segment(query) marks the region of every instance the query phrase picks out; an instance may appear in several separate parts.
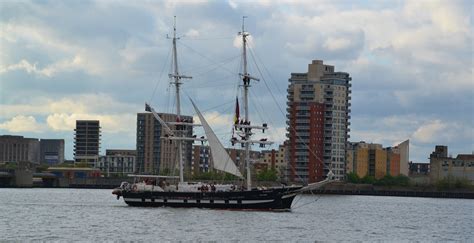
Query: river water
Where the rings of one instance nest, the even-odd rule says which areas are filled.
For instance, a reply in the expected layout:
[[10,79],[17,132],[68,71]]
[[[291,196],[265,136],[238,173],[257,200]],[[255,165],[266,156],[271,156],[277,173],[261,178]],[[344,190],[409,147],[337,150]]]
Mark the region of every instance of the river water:
[[163,241],[240,241],[244,242],[271,241],[381,241],[391,240],[428,241],[474,241],[474,201],[466,199],[446,199],[398,197],[313,195],[300,196],[295,199],[292,212],[268,212],[165,208],[136,208],[127,206],[121,198],[118,202],[109,190],[77,189],[0,189],[0,240],[81,241],[116,241],[120,240]]

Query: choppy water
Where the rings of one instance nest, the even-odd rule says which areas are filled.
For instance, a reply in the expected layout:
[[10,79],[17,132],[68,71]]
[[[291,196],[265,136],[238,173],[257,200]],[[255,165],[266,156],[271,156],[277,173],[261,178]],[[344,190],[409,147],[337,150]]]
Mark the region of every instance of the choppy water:
[[150,208],[136,208],[126,206],[122,199],[118,202],[109,190],[67,189],[0,189],[0,240],[34,240],[49,241],[53,240],[110,241],[125,240],[162,241],[259,241],[355,241],[400,240],[443,241],[474,241],[474,200],[361,196],[301,196],[295,200],[293,211],[284,213],[236,211],[200,209]]

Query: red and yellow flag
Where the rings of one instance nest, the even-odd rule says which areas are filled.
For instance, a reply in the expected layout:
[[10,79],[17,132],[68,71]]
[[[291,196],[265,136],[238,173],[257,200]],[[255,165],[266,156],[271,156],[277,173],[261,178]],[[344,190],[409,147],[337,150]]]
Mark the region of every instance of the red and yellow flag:
[[240,111],[239,106],[238,97],[236,97],[236,104],[235,113],[234,120],[234,124],[238,124],[239,123],[240,115]]

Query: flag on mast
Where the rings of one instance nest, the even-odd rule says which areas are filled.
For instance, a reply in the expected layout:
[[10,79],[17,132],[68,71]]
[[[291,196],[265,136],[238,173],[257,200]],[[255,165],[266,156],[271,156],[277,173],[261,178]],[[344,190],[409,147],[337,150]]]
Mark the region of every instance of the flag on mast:
[[236,97],[236,104],[235,113],[234,120],[234,124],[238,124],[239,123],[240,115],[240,111],[239,106],[238,97]]

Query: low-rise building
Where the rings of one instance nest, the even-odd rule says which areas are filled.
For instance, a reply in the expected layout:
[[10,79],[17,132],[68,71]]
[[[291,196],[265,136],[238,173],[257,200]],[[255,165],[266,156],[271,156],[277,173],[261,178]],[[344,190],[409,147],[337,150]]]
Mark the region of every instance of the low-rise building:
[[409,172],[410,176],[417,175],[429,175],[430,173],[430,163],[418,163],[410,162],[409,165]]
[[[196,174],[204,172],[208,172],[212,170],[212,165],[213,161],[211,152],[209,146],[205,145],[193,145],[192,162],[192,174]],[[244,161],[245,157],[245,149],[226,148],[226,150],[229,154],[230,158],[234,161],[237,167],[241,171],[243,175],[245,170],[245,165]],[[261,154],[259,151],[250,151],[250,159],[253,165],[260,160]]]
[[28,162],[36,164],[40,163],[40,143],[39,139],[33,138],[26,138],[22,136],[6,135],[0,135],[0,162]]
[[267,163],[265,163],[255,162],[257,163],[253,163],[253,169],[252,173],[255,175],[257,175],[269,169],[269,167]]
[[124,176],[128,174],[132,174],[137,171],[136,160],[136,150],[114,149],[106,149],[106,156],[100,156],[97,169],[98,167],[107,177],[114,176]]
[[64,163],[64,139],[41,139],[40,142],[40,163],[49,165],[53,165],[60,164]]
[[288,160],[287,149],[286,145],[279,145],[278,149],[266,150],[261,151],[261,157],[258,162],[258,163],[263,164],[267,164],[266,168],[273,169],[277,172],[277,176],[281,179],[286,179],[286,174],[288,167]]
[[435,146],[435,151],[431,153],[430,158],[430,179],[432,183],[436,182],[443,179],[465,179],[469,180],[471,184],[474,184],[474,154],[460,154],[454,158],[448,155],[448,146],[440,145]]
[[408,167],[409,141],[407,140],[394,147],[389,147],[385,148],[380,144],[360,142],[352,143],[354,142],[349,142],[347,146],[346,163],[346,171],[349,173],[356,173],[359,177],[372,176],[378,179],[382,178],[387,175],[397,176],[401,174],[408,176]]
[[45,171],[53,174],[58,178],[75,179],[79,179],[96,178],[101,177],[101,171],[97,168],[82,168],[56,167],[50,167]]

